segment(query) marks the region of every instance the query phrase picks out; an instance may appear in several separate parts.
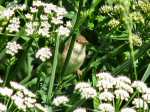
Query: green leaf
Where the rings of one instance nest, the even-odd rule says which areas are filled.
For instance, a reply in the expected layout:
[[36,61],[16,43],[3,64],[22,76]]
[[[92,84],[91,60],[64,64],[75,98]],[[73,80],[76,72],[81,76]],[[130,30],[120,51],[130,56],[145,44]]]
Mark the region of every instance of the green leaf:
[[143,80],[144,82],[149,78],[150,74],[150,64],[149,64],[142,78],[142,82]]
[[0,12],[2,12],[5,8],[4,7],[0,5]]

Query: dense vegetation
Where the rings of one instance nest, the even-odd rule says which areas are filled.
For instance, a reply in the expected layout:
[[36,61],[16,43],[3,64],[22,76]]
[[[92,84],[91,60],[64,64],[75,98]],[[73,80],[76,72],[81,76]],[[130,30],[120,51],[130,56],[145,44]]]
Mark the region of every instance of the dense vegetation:
[[0,78],[0,112],[51,112],[55,111],[62,112],[149,112],[150,94],[149,82],[150,68],[150,20],[150,4],[149,0],[42,0],[44,1],[36,0],[0,0]]

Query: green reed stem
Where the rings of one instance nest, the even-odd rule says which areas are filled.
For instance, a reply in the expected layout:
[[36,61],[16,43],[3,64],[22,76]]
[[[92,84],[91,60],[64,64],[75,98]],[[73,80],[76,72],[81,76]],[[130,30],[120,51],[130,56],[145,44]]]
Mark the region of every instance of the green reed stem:
[[19,83],[23,84],[27,83],[30,79],[32,76],[32,72],[31,74],[32,68],[32,66],[30,69],[29,65],[30,67],[29,55],[28,51],[29,51],[32,43],[34,39],[33,39],[29,40],[25,53],[26,55],[26,57],[25,57],[27,61],[28,71],[27,76]]
[[87,100],[85,99],[80,99],[82,100],[77,100],[72,107],[67,109],[66,112],[73,112],[73,110],[77,108],[78,107],[79,107]]
[[137,79],[137,75],[136,66],[134,53],[133,44],[132,36],[131,27],[128,27],[129,35],[129,45],[130,49],[131,61],[133,66],[133,70],[135,78],[136,79]]
[[71,33],[71,37],[72,35],[70,44],[66,59],[65,58],[65,62],[62,70],[61,73],[62,76],[65,74],[69,61],[71,57],[72,52],[74,45],[77,35],[78,31],[77,31],[80,21],[79,23],[80,17],[80,13],[82,8],[83,2],[83,0],[80,0],[79,5],[77,16],[77,18],[75,24]]
[[4,87],[7,83],[9,74],[11,66],[11,64],[7,66],[5,78],[4,85]]
[[53,63],[52,68],[52,73],[50,77],[49,83],[48,96],[47,100],[49,100],[46,102],[50,102],[51,101],[53,88],[55,77],[56,69],[58,61],[59,47],[59,37],[57,34],[56,41],[56,45],[55,50]]
[[136,66],[134,52],[133,43],[132,28],[133,25],[131,17],[129,17],[129,3],[127,7],[124,3],[124,5],[125,9],[123,13],[124,19],[125,17],[125,22],[128,33],[128,38],[130,50],[131,63],[132,63],[134,75],[135,77],[133,78],[137,79],[137,75]]

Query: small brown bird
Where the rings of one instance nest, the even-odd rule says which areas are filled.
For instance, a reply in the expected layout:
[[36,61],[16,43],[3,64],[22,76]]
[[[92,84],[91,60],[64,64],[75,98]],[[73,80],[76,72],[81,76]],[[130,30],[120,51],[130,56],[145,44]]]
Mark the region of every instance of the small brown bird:
[[[76,40],[75,45],[74,43],[74,47],[72,51],[71,57],[69,61],[68,66],[67,66],[65,74],[74,73],[72,72],[78,71],[81,66],[83,63],[86,56],[86,45],[88,42],[84,36],[80,35],[79,35]],[[63,64],[64,64],[67,54],[69,47],[70,42],[68,43],[67,43],[63,51],[61,58]]]

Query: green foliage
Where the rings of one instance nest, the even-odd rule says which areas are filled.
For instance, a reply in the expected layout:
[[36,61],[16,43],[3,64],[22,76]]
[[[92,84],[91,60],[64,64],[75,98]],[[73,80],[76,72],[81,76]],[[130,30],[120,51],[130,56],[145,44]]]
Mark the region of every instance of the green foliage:
[[[149,85],[150,67],[149,50],[150,52],[150,36],[149,38],[150,30],[150,2],[147,0],[76,0],[47,0],[41,1],[37,0],[15,0],[17,1],[10,0],[6,2],[3,0],[0,3],[0,76],[4,81],[3,86],[9,86],[9,82],[13,80],[22,84],[36,93],[38,102],[51,110],[58,111],[71,112],[78,107],[83,106],[88,107],[90,111],[96,110],[101,102],[99,101],[97,97],[89,100],[81,99],[78,93],[74,92],[74,86],[79,82],[87,81],[95,88],[97,84],[96,74],[100,72],[110,72],[114,77],[123,74],[133,80],[142,80]],[[84,36],[88,42],[86,46],[86,56],[82,65],[78,67],[82,72],[78,73],[77,70],[67,74],[67,69],[71,61],[76,42],[77,42],[80,35]],[[60,96],[63,95],[67,95],[71,99],[68,104],[58,107],[53,104],[53,100],[56,96]],[[12,51],[8,47],[8,42],[16,42],[16,46],[21,46],[21,48],[11,47]],[[120,111],[121,106],[117,107],[120,102],[119,98],[116,102],[116,111]],[[65,50],[67,50],[66,56],[64,60],[61,60]],[[126,105],[130,104],[130,100]],[[44,50],[38,53],[39,50]],[[80,56],[76,56],[77,59]]]

